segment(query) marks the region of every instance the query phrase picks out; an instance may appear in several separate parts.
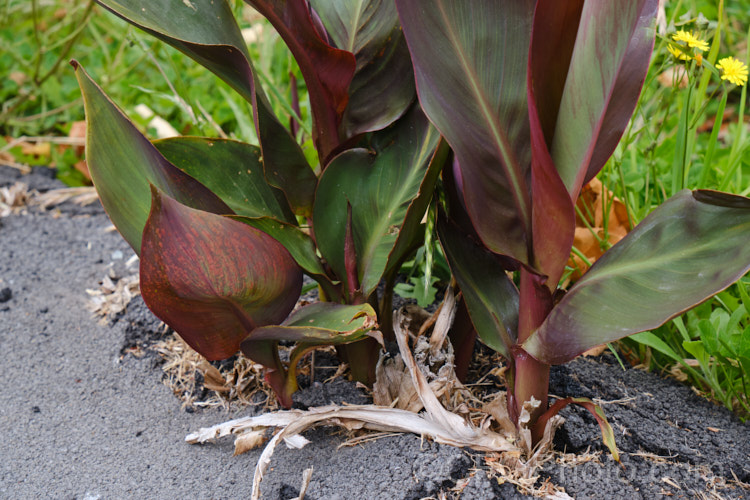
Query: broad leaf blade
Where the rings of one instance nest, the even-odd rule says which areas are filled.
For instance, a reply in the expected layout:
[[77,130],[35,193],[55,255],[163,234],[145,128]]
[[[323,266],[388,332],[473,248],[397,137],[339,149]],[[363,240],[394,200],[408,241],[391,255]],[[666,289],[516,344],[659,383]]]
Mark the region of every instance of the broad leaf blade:
[[202,183],[225,202],[236,214],[251,217],[271,217],[287,222],[294,222],[295,219],[282,192],[268,185],[264,175],[260,147],[232,140],[192,137],[178,137],[153,142],[155,147],[173,164]]
[[426,204],[429,199],[424,200],[432,191],[431,186],[422,186],[427,176],[433,184],[438,171],[429,171],[428,168],[440,136],[416,107],[411,113],[374,141],[375,154],[363,149],[349,150],[337,156],[322,175],[317,191],[313,219],[318,247],[339,278],[344,279],[347,271],[344,251],[347,222],[347,204],[351,205],[352,225],[359,283],[365,298],[376,288],[387,266],[392,252],[413,203]]
[[242,343],[243,352],[252,358],[252,349],[255,342],[271,340],[276,341],[284,341],[302,342],[308,345],[334,345],[356,341],[365,338],[368,332],[376,326],[377,322],[375,310],[369,304],[355,305],[345,305],[326,302],[318,302],[303,307],[294,312],[280,325],[273,325],[261,327],[254,330]]
[[433,198],[434,191],[437,180],[450,157],[450,148],[445,140],[440,138],[421,183],[417,196],[413,198],[408,208],[402,224],[395,244],[388,257],[386,274],[397,272],[404,260],[413,251],[424,244],[425,227],[422,221]]
[[267,177],[272,185],[284,191],[293,210],[298,214],[307,215],[311,209],[316,179],[306,160],[302,150],[287,130],[276,118],[255,76],[244,41],[232,13],[231,7],[226,0],[192,0],[188,2],[155,2],[151,0],[96,0],[103,6],[120,17],[155,37],[173,46],[213,72],[231,86],[253,106],[256,127],[263,152]]
[[508,277],[501,263],[496,256],[466,234],[455,224],[446,217],[444,213],[440,213],[438,219],[438,231],[441,244],[453,274],[461,289],[472,322],[479,336],[484,343],[501,354],[507,359],[511,359],[511,347],[516,343],[518,324],[519,295],[515,286]]
[[536,113],[532,113],[532,123],[535,114],[546,144],[551,144],[555,129],[561,100],[566,81],[579,27],[581,14],[585,0],[570,0],[563,2],[544,0],[538,0],[535,11],[532,29],[528,69],[529,74],[528,89],[530,103],[534,103]]
[[315,245],[310,236],[301,230],[298,226],[267,217],[252,218],[248,217],[236,216],[232,218],[262,231],[281,243],[289,252],[300,267],[309,274],[317,279],[327,279],[323,266],[316,254]]
[[526,101],[526,70],[534,0],[518,0],[510,2],[471,0],[437,0],[427,4],[406,0],[397,0],[396,4],[414,65],[419,99],[425,112],[454,150],[461,170],[466,208],[483,243],[494,252],[510,256],[529,265],[529,247],[531,236],[531,195],[527,180],[530,164],[528,112]]
[[542,362],[556,364],[566,362],[589,348],[635,333],[655,328],[728,286],[750,269],[750,247],[747,243],[750,232],[750,199],[716,192],[683,190],[655,210],[630,233],[601,257],[556,306],[542,325],[523,345],[524,349]]
[[[560,102],[554,134],[549,147],[558,171],[572,198],[576,198],[583,184],[595,176],[610,157],[620,139],[636,105],[648,68],[655,35],[654,23],[659,0],[635,0],[624,2],[609,2],[589,1],[584,3],[570,64]],[[557,31],[540,29],[534,42],[546,46],[548,51],[556,51],[559,40],[552,37]],[[541,0],[536,12],[541,13],[549,6],[557,12],[556,0]],[[549,77],[559,79],[559,72],[551,72]],[[535,77],[544,78],[544,71]],[[565,22],[561,15],[557,22]]]
[[235,354],[244,338],[257,327],[281,322],[294,307],[301,289],[301,272],[287,251],[277,241],[260,231],[231,219],[188,208],[152,188],[152,210],[144,232],[140,270],[142,297],[154,314],[175,329],[190,346],[210,360],[223,359]]
[[182,203],[194,208],[220,214],[232,214],[231,209],[207,188],[166,160],[150,142],[104,93],[79,64],[74,62],[77,78],[83,95],[87,122],[86,152],[89,170],[103,206],[119,231],[138,254],[141,250],[142,232],[149,214],[151,199],[149,184],[153,184]]
[[537,4],[532,32],[528,66],[527,85],[532,156],[533,247],[535,263],[540,272],[547,276],[547,285],[551,290],[555,289],[567,263],[574,239],[575,225],[574,205],[551,157],[548,146],[553,135],[560,101],[575,41],[583,0],[572,0],[563,2],[542,2]]
[[[376,324],[376,314],[370,305],[344,305],[327,302],[318,302],[303,307],[294,312],[280,325],[260,327],[252,331],[241,343],[242,352],[249,358],[259,363],[274,368],[266,372],[266,379],[273,388],[282,404],[287,407],[292,405],[291,395],[297,390],[296,365],[303,355],[319,345],[340,345],[364,339]],[[290,356],[289,367],[286,371],[278,360],[277,345],[279,341],[293,341],[299,343]]]
[[411,60],[399,22],[394,0],[312,0],[311,4],[319,16],[335,46],[354,54],[356,62],[356,70],[348,91],[349,97],[340,128],[342,137],[349,138],[365,132],[380,130],[393,122],[404,113],[415,98],[415,86]]
[[354,74],[356,65],[354,55],[347,51],[332,47],[318,30],[311,15],[308,4],[305,0],[244,0],[269,20],[286,43],[299,66],[307,86],[314,123],[314,139],[322,164],[326,164],[330,154],[340,145],[340,139],[338,129],[348,101],[348,88]]

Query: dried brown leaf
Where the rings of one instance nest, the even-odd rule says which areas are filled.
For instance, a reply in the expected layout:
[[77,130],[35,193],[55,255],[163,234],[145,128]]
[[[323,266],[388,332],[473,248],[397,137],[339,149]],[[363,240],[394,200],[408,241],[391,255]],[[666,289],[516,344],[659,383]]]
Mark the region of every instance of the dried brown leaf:
[[259,447],[267,441],[265,429],[259,430],[251,430],[243,433],[237,436],[234,443],[234,456],[239,455],[251,450]]
[[51,152],[51,143],[47,142],[28,142],[24,141],[19,144],[21,150],[21,154],[29,156],[46,157],[50,156]]
[[[594,178],[582,190],[577,201],[576,206],[579,211],[576,216],[576,224],[574,240],[574,245],[587,259],[592,264],[606,251],[608,247],[615,244],[630,231],[630,224],[625,205],[603,186],[600,180]],[[572,254],[567,265],[576,270],[573,274],[574,279],[580,277],[588,268],[588,264],[577,255]],[[606,234],[604,221],[607,217]]]

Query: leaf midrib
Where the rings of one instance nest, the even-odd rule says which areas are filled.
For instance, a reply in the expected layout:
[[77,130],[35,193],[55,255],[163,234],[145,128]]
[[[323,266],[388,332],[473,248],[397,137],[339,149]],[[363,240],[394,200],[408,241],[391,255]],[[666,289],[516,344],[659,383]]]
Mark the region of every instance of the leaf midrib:
[[[363,262],[362,275],[359,279],[363,280],[367,275],[374,262],[374,256],[383,239],[389,224],[393,217],[388,217],[387,214],[392,213],[402,206],[407,202],[407,210],[414,198],[408,198],[406,194],[408,187],[413,183],[405,181],[411,180],[416,176],[416,172],[426,170],[422,167],[429,152],[430,136],[436,132],[433,127],[429,127],[427,132],[420,139],[422,143],[419,151],[410,158],[414,158],[413,165],[418,165],[418,167],[411,166],[409,173],[405,177],[394,196],[390,197],[391,203],[384,206],[386,215],[380,218],[375,230],[371,231],[371,235],[362,256],[361,262]],[[386,258],[386,268],[387,266],[387,256]]]
[[[705,241],[702,243],[691,245],[684,254],[680,255],[682,251],[673,249],[666,252],[662,252],[657,256],[653,258],[649,258],[644,266],[644,261],[631,261],[620,265],[612,266],[610,270],[597,272],[597,275],[588,279],[582,278],[579,282],[579,286],[583,287],[587,285],[601,281],[608,278],[615,278],[630,274],[645,274],[647,270],[661,269],[658,265],[684,259],[708,249],[716,248],[717,245],[713,238],[704,237]],[[731,233],[739,231],[746,233],[750,232],[750,222],[731,229]],[[574,287],[571,292],[575,291]]]
[[437,2],[443,22],[465,74],[466,74],[476,101],[479,105],[482,117],[489,127],[496,146],[502,160],[501,164],[512,187],[513,198],[526,228],[526,232],[530,234],[528,226],[531,219],[529,208],[531,204],[525,182],[519,165],[510,146],[508,139],[501,127],[495,122],[491,107],[486,96],[476,81],[475,74],[462,47],[445,10],[443,0]]

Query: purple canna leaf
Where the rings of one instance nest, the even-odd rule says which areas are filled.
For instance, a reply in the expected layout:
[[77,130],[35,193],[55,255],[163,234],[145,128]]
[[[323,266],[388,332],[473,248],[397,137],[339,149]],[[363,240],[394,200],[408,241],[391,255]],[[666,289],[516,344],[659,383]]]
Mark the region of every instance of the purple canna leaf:
[[186,207],[152,187],[152,210],[144,230],[140,270],[142,297],[154,314],[175,329],[190,346],[210,360],[224,359],[236,353],[242,340],[257,327],[282,322],[294,306],[301,290],[301,271],[284,247],[270,236],[241,222]]
[[340,145],[339,127],[349,98],[348,89],[354,75],[356,64],[354,55],[350,52],[333,47],[321,35],[306,0],[244,0],[267,18],[285,41],[298,64],[307,85],[314,122],[314,139],[323,167],[327,164],[330,156]]
[[603,255],[560,301],[544,322],[522,345],[527,352],[544,363],[555,364],[567,362],[591,347],[613,341],[631,334],[655,328],[680,313],[698,304],[731,284],[750,269],[750,246],[747,241],[750,230],[750,198],[709,191],[691,191],[683,190],[655,210],[630,233]]
[[337,48],[353,53],[356,61],[356,70],[348,91],[349,98],[340,128],[342,138],[347,139],[362,133],[383,129],[404,114],[415,98],[415,87],[410,55],[399,22],[394,0],[312,0],[311,5],[320,16],[332,41]]
[[546,143],[551,144],[555,129],[561,100],[578,31],[584,0],[570,0],[565,2],[538,0],[534,15],[530,47],[527,90],[529,94],[529,102],[534,104],[536,109],[531,118],[536,117]]
[[526,70],[534,0],[492,1],[470,0],[437,0],[427,3],[404,0],[396,0],[396,4],[414,65],[418,95],[424,111],[453,149],[460,166],[466,207],[476,231],[486,246],[494,252],[510,256],[523,263],[531,266],[530,254],[532,214],[531,195],[528,179],[530,168],[529,127],[526,97]]
[[321,284],[330,300],[334,300],[337,295],[333,289],[334,283],[329,279],[322,263],[316,253],[316,248],[312,238],[296,225],[282,222],[270,217],[252,217],[233,216],[232,218],[262,231],[281,243],[286,248],[297,263],[303,270]]
[[573,239],[575,224],[573,205],[582,185],[598,173],[614,150],[634,109],[647,70],[654,37],[651,27],[656,6],[656,0],[643,0],[635,2],[597,2],[540,0],[535,11],[528,70],[528,91],[531,127],[533,215],[533,248],[537,268],[548,277],[547,286],[554,290],[563,271]]
[[438,218],[438,234],[453,275],[460,286],[469,315],[482,341],[487,345],[501,354],[507,359],[511,359],[511,350],[517,339],[519,298],[518,291],[513,283],[508,277],[497,255],[491,253],[467,235],[441,211]]
[[552,291],[556,288],[565,266],[574,240],[575,222],[574,205],[551,157],[548,146],[553,135],[560,101],[576,36],[583,0],[573,0],[564,2],[538,3],[534,17],[528,66],[527,83],[532,161],[533,247],[536,266],[546,277],[546,284]]
[[[648,68],[655,35],[654,23],[658,0],[635,0],[624,2],[586,1],[583,6],[567,73],[559,104],[553,137],[548,143],[552,157],[572,200],[576,199],[582,186],[599,172],[613,152],[635,108]],[[539,29],[535,31],[533,57],[541,57],[544,62],[556,56],[562,40],[562,58],[567,58],[571,35],[565,31],[576,25],[553,29],[547,28],[575,17],[576,1],[569,7],[570,11],[556,17],[554,22],[550,22],[552,17],[566,10],[557,0],[540,0],[536,11],[540,16]],[[533,85],[549,91],[549,97],[556,97],[561,79],[560,67],[555,65],[549,75],[543,67],[533,65]],[[546,103],[541,112],[552,113],[553,103]],[[548,133],[549,120],[541,122]],[[542,81],[547,77],[555,80],[549,83]]]

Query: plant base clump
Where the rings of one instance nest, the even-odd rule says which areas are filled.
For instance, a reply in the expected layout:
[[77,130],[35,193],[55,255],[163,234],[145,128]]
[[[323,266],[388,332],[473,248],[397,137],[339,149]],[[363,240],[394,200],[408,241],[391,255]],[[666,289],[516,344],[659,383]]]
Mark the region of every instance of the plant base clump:
[[[444,444],[490,452],[502,452],[493,459],[507,467],[507,475],[520,485],[535,482],[534,473],[551,455],[552,439],[563,418],[557,416],[549,421],[543,438],[536,446],[532,446],[531,433],[527,428],[517,435],[513,422],[509,420],[503,397],[497,397],[481,411],[468,416],[467,404],[473,403],[471,394],[454,376],[452,361],[452,349],[445,337],[451,322],[439,320],[451,317],[450,308],[444,308],[429,339],[418,335],[420,323],[410,325],[412,318],[401,309],[397,315],[394,328],[399,346],[399,356],[391,363],[381,361],[378,373],[382,377],[375,385],[376,399],[386,402],[392,393],[399,395],[386,406],[373,405],[327,406],[301,411],[284,411],[237,419],[195,432],[185,437],[188,443],[201,443],[230,435],[235,435],[235,455],[265,443],[265,428],[280,428],[266,446],[257,464],[253,489],[253,498],[259,498],[259,484],[270,462],[275,447],[281,439],[293,447],[301,447],[308,443],[299,433],[319,425],[338,425],[350,430],[366,429],[389,432],[411,432]],[[417,357],[431,362],[417,362],[409,346],[409,337],[415,337]],[[441,400],[458,404],[454,409],[464,412],[463,416],[446,409]],[[437,372],[432,369],[439,364]],[[408,383],[404,376],[409,375]]]

